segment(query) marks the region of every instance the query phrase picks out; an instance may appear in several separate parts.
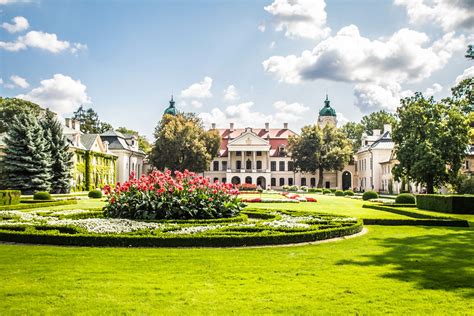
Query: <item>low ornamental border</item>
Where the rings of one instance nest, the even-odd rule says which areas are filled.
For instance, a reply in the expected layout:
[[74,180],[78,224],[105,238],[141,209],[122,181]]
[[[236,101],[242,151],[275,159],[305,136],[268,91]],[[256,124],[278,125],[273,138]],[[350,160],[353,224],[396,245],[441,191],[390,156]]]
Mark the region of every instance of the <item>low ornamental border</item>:
[[253,246],[276,245],[309,242],[347,236],[361,232],[363,228],[362,221],[358,220],[354,225],[344,227],[332,228],[315,231],[288,233],[269,235],[257,235],[259,234],[241,236],[237,235],[228,236],[222,235],[212,235],[170,236],[172,237],[158,236],[118,235],[83,234],[81,233],[72,235],[60,233],[53,234],[45,232],[8,231],[0,228],[0,241],[9,242],[58,245],[81,246],[112,247],[236,247]]
[[402,215],[414,218],[423,219],[448,219],[448,217],[435,216],[423,214],[416,213],[405,210],[401,210],[396,208],[392,206],[372,205],[365,204],[361,207],[366,208],[368,208],[377,210],[384,211],[400,215]]
[[31,203],[11,205],[0,206],[0,210],[16,210],[29,209],[54,206],[68,205],[77,204],[77,200],[61,200],[57,201],[40,203]]

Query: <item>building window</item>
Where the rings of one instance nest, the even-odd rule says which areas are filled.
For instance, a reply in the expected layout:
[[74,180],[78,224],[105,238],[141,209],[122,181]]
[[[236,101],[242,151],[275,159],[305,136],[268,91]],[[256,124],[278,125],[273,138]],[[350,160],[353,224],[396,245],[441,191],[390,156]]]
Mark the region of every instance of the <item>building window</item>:
[[465,162],[465,167],[468,171],[469,167],[469,162],[467,159]]
[[293,185],[293,178],[288,178],[288,185],[291,186]]
[[242,154],[242,152],[240,151],[236,151],[236,156],[241,156]]
[[316,185],[316,179],[315,178],[311,178],[310,181],[311,187],[315,187]]
[[258,156],[262,156],[262,152],[261,151],[257,151],[256,155]]
[[236,169],[240,170],[241,168],[241,162],[242,161],[238,160],[236,162]]
[[225,171],[227,170],[227,161],[222,161],[222,170]]
[[222,183],[226,183],[226,179],[224,176],[221,181]]
[[252,184],[252,178],[249,176],[248,175],[245,179],[245,183],[248,184]]
[[288,164],[288,171],[294,171],[294,163],[293,161],[289,161]]
[[271,184],[272,188],[274,186],[276,186],[276,178],[271,178]]
[[271,161],[271,171],[276,171],[276,161]]
[[284,145],[280,145],[279,148],[279,156],[281,157],[285,157],[286,155],[286,153]]
[[251,168],[252,170],[252,163],[250,159],[246,161],[246,169],[250,170]]
[[286,183],[285,182],[284,178],[280,178],[279,181],[279,185],[282,186]]
[[246,152],[246,156],[251,156],[252,154],[252,152],[248,151]]
[[214,177],[213,180],[213,182],[217,182],[219,179],[216,177]]
[[257,169],[260,170],[262,169],[262,161],[258,160],[256,163]]
[[280,161],[279,164],[279,171],[285,171],[285,163],[284,161]]
[[219,171],[219,161],[214,161],[213,164],[213,171]]
[[307,185],[306,178],[301,178],[301,184],[302,186],[306,186]]

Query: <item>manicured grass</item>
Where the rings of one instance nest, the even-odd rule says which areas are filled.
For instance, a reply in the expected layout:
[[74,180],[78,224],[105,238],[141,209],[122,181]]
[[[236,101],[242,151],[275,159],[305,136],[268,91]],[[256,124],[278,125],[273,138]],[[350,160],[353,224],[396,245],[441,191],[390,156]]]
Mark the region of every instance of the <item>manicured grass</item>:
[[92,209],[104,207],[106,203],[104,199],[83,199],[77,201],[78,203],[77,204],[69,205],[57,206],[43,207],[32,209],[24,210],[26,211],[39,210],[37,209],[46,210],[63,210],[84,209]]
[[145,314],[259,314],[263,313],[308,314],[425,314],[471,314],[474,307],[474,247],[474,232],[468,229],[409,227],[391,227],[371,226],[368,234],[344,241],[307,246],[245,249],[149,249],[73,248],[42,246],[0,245],[0,272],[2,276],[0,314],[55,314],[59,313],[114,314],[122,313]]

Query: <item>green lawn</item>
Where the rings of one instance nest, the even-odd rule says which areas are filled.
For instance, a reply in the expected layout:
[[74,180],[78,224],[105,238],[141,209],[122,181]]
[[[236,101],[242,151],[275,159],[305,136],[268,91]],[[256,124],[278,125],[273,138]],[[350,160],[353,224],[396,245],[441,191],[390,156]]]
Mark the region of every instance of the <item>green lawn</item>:
[[103,248],[73,248],[42,246],[0,245],[0,272],[2,276],[0,314],[67,314],[71,313],[100,314],[134,313],[141,314],[231,314],[281,313],[302,314],[427,314],[471,314],[474,309],[474,251],[472,247],[474,236],[473,230],[453,228],[394,227],[369,226],[369,234],[344,241],[306,246],[244,249],[125,249]]

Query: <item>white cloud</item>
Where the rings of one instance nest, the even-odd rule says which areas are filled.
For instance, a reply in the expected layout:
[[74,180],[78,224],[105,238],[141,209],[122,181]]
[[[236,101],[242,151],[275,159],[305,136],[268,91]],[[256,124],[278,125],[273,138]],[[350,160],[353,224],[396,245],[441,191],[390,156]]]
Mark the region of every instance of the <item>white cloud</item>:
[[201,82],[192,84],[188,88],[181,91],[181,97],[186,98],[208,98],[212,97],[212,94],[210,90],[212,86],[212,81],[213,81],[211,77],[206,76]]
[[4,84],[3,83],[3,79],[1,77],[0,79],[0,85]]
[[340,112],[338,112],[336,113],[337,117],[337,123],[338,127],[341,127],[347,123],[351,121],[352,120],[350,120],[344,116],[344,114]]
[[325,9],[326,4],[324,0],[275,0],[272,4],[264,7],[265,10],[274,16],[275,22],[275,27],[277,31],[281,31],[285,30],[285,36],[292,38],[298,38],[321,39],[326,38],[330,33],[330,29],[326,24],[327,15]]
[[27,19],[21,16],[17,16],[12,19],[12,24],[5,22],[0,26],[10,33],[14,33],[23,31],[29,28],[29,24]]
[[464,69],[463,74],[462,74],[456,77],[455,84],[457,84],[463,80],[469,78],[473,78],[474,76],[474,66]]
[[224,100],[229,101],[234,101],[239,99],[240,98],[237,90],[235,86],[233,85],[229,85],[224,91]]
[[260,23],[262,24],[258,24],[260,25],[257,27],[260,32],[265,32],[266,28],[265,24],[264,23]]
[[33,89],[26,94],[21,94],[16,97],[31,101],[61,114],[66,113],[70,113],[82,104],[86,104],[92,102],[86,91],[86,86],[79,80],[75,80],[68,76],[61,74],[56,74],[50,79],[42,80],[39,87]]
[[431,24],[441,26],[444,31],[449,31],[463,29],[470,30],[474,30],[474,4],[472,0],[399,0],[394,0],[394,5],[405,6],[410,23],[415,24],[431,23]]
[[39,31],[31,31],[23,36],[18,37],[16,41],[12,42],[4,42],[0,41],[0,47],[8,51],[18,51],[27,49],[28,47],[41,49],[48,51],[52,53],[58,53],[68,49],[73,53],[75,53],[79,50],[87,49],[87,46],[83,44],[79,43],[74,43],[71,45],[68,41],[64,41],[58,40],[57,35],[52,33],[47,33]]
[[14,85],[15,86],[22,88],[28,88],[29,86],[29,84],[26,79],[16,75],[12,75],[10,78]]
[[272,41],[269,46],[270,49],[272,49],[276,46],[276,42],[274,41]]
[[4,5],[16,3],[27,3],[33,1],[31,0],[0,0],[0,5]]
[[233,122],[237,128],[250,127],[263,127],[265,123],[269,122],[271,126],[276,126],[281,127],[283,123],[298,122],[309,109],[310,108],[296,102],[292,103],[288,103],[285,101],[278,101],[273,104],[274,110],[271,114],[267,114],[254,110],[254,102],[246,102],[235,105],[228,106],[222,110],[216,107],[209,112],[200,113],[199,115],[203,120],[206,126],[210,126],[212,123],[216,123],[221,127],[225,127],[231,122]]
[[203,105],[203,103],[199,101],[195,100],[192,100],[191,102],[191,106],[195,108],[201,108]]
[[392,112],[396,110],[400,103],[400,99],[413,94],[411,90],[402,90],[401,86],[397,83],[380,84],[370,83],[361,83],[354,86],[354,95],[355,99],[354,104],[356,106],[364,113],[368,113],[380,110],[384,110]]
[[443,89],[442,85],[438,84],[440,83],[435,83],[430,87],[429,87],[424,91],[423,95],[427,96],[428,97],[434,96],[436,94],[442,91]]

